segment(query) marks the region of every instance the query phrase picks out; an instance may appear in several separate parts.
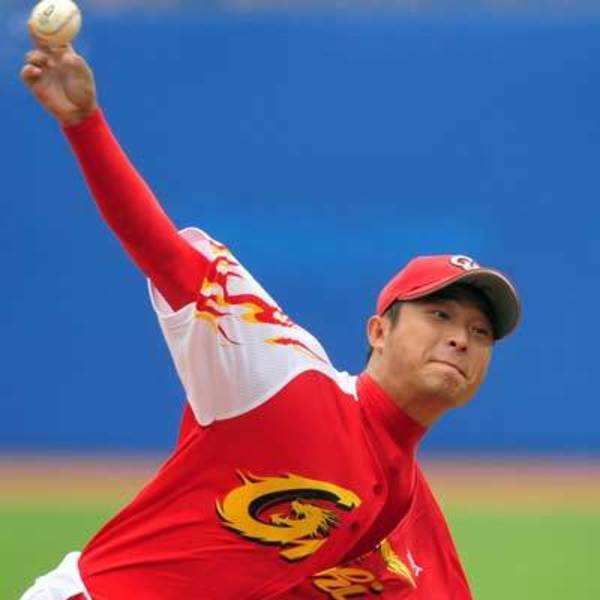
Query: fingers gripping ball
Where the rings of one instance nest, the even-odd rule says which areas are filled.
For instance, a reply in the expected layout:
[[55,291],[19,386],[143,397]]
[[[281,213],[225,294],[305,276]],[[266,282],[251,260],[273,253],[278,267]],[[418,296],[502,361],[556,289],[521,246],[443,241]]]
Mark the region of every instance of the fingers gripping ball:
[[30,26],[34,35],[42,41],[52,46],[62,46],[68,44],[79,32],[81,25],[81,13],[77,5],[71,0],[43,0],[34,7],[29,20]]

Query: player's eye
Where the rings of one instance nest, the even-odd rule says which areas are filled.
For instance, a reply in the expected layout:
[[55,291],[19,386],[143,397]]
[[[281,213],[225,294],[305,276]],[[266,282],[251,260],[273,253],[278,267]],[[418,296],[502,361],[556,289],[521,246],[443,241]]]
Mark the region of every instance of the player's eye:
[[477,335],[483,337],[490,338],[492,337],[492,333],[491,332],[488,328],[482,327],[477,327],[477,326],[473,328],[473,330]]
[[432,314],[437,318],[442,320],[446,320],[450,319],[450,314],[447,312],[443,310],[439,309],[432,310]]

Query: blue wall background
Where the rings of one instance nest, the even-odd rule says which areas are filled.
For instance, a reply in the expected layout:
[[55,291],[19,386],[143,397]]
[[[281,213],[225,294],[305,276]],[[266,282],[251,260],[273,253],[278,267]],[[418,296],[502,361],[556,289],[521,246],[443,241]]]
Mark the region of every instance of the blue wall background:
[[[598,381],[600,262],[600,168],[600,21],[535,17],[511,18],[484,14],[442,19],[400,15],[172,14],[113,14],[89,11],[78,46],[95,68],[100,98],[115,131],[178,225],[199,225],[230,246],[295,320],[316,333],[339,368],[359,372],[365,357],[364,325],[383,283],[415,253],[466,253],[508,272],[522,292],[525,312],[521,330],[497,347],[489,378],[470,407],[446,418],[431,432],[426,445],[433,450],[547,451],[582,455],[600,451]],[[3,177],[0,224],[3,299],[0,389],[0,446],[6,449],[147,449],[168,447],[174,440],[183,396],[146,295],[145,284],[96,213],[60,130],[34,103],[16,77],[27,45],[20,12],[11,19],[9,42],[0,52]]]

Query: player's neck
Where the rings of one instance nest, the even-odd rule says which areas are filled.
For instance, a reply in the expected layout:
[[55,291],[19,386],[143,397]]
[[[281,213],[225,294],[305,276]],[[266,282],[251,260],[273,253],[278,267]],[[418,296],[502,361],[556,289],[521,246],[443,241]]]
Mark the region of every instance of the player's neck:
[[422,393],[418,393],[403,381],[396,378],[386,376],[382,369],[377,368],[377,365],[370,362],[365,369],[366,373],[379,385],[399,408],[410,417],[418,423],[428,428],[432,426],[450,407],[438,397],[434,396],[426,396]]

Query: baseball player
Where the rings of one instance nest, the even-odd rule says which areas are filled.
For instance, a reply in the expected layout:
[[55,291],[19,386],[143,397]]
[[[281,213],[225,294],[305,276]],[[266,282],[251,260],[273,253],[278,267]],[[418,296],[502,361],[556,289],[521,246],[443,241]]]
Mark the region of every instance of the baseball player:
[[175,450],[150,483],[91,539],[82,552],[69,553],[55,570],[37,579],[24,600],[184,600],[369,598],[439,600],[466,600],[472,596],[443,515],[415,458],[419,442],[439,416],[470,401],[484,379],[495,342],[509,334],[518,324],[520,309],[517,293],[507,277],[462,255],[417,257],[396,274],[380,293],[366,330],[371,351],[365,371],[357,378],[335,369],[317,339],[290,319],[227,247],[195,227],[178,232],[117,142],[98,103],[91,69],[71,46],[55,51],[38,44],[26,57],[21,77],[42,106],[58,120],[83,172],[101,214],[148,280],[150,297],[188,401]]

